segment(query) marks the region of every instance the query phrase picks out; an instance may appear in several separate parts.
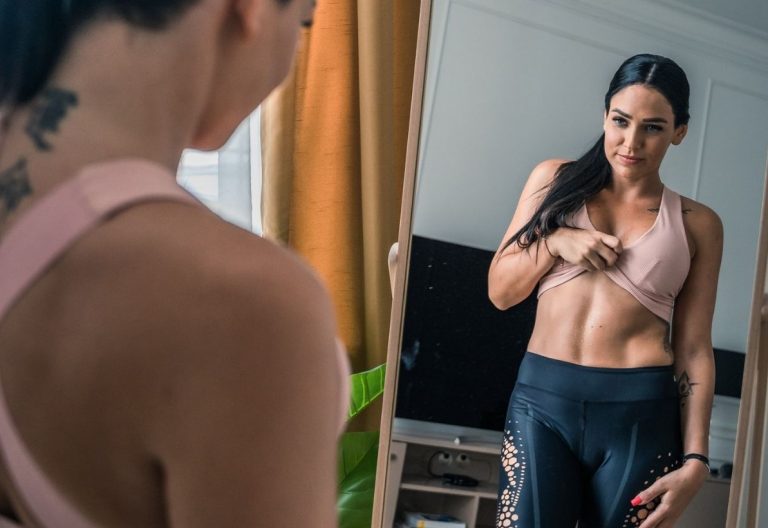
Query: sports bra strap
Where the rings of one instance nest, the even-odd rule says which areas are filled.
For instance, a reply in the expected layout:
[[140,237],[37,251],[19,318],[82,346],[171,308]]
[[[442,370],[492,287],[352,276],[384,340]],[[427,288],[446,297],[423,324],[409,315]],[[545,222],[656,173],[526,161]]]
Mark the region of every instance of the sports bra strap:
[[199,204],[195,198],[177,184],[172,173],[164,167],[145,160],[119,160],[90,165],[82,170],[77,176],[60,185],[45,196],[19,219],[0,242],[0,321],[4,317],[17,298],[64,252],[79,238],[104,219],[136,203],[157,200],[172,200]]

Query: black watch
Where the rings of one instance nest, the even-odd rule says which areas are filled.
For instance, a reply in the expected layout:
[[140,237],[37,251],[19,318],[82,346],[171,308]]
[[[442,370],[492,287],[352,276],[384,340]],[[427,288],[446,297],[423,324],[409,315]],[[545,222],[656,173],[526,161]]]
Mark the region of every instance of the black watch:
[[683,462],[684,462],[690,459],[700,460],[706,467],[708,472],[712,472],[711,471],[710,465],[708,457],[701,454],[695,453],[691,453],[683,455]]

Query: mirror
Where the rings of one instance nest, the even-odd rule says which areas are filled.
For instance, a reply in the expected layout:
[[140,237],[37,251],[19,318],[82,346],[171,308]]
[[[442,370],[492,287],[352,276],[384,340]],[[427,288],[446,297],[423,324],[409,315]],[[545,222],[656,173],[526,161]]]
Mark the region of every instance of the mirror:
[[[619,0],[608,3],[595,0],[422,0],[422,6],[391,331],[373,526],[407,526],[406,512],[448,515],[467,528],[495,526],[499,463],[507,406],[533,326],[537,303],[536,294],[506,311],[498,311],[488,299],[487,270],[514,212],[524,184],[533,167],[546,158],[576,159],[602,134],[603,98],[613,73],[625,59],[637,53],[653,53],[672,58],[685,70],[691,87],[689,131],[683,143],[668,150],[660,171],[664,185],[715,210],[724,223],[724,246],[712,331],[717,376],[709,439],[709,458],[714,471],[677,525],[683,527],[724,527],[732,478],[742,477],[744,457],[733,467],[744,371],[757,363],[745,354],[756,347],[755,299],[763,297],[765,265],[758,267],[764,202],[768,132],[768,8],[762,0],[731,2],[687,0]],[[758,499],[768,512],[768,492]],[[738,487],[736,503],[750,490]],[[733,511],[727,526],[737,526]]]

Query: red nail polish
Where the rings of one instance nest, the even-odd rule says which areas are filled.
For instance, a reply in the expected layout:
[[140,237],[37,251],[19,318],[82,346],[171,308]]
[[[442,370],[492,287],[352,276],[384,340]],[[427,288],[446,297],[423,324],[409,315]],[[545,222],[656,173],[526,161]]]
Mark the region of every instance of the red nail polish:
[[631,500],[631,504],[634,508],[635,507],[642,503],[642,500],[640,496],[636,496],[635,498]]

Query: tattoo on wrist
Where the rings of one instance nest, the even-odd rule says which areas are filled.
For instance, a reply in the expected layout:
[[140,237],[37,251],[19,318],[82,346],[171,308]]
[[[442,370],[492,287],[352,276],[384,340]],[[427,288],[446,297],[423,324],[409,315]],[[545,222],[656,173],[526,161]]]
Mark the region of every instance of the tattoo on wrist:
[[78,103],[77,94],[68,90],[57,88],[49,88],[42,92],[39,100],[33,105],[31,115],[26,127],[26,131],[38,150],[47,151],[52,150],[52,145],[46,140],[45,135],[58,132],[61,121],[65,118],[70,107],[75,107]]
[[681,401],[681,406],[684,407],[687,401],[688,396],[692,395],[693,393],[692,387],[700,383],[694,383],[689,377],[686,370],[681,375],[678,381],[678,385],[679,393]]
[[23,158],[17,161],[12,167],[0,173],[0,221],[4,221],[8,215],[16,209],[24,198],[32,194],[32,189],[27,172],[27,160]]

